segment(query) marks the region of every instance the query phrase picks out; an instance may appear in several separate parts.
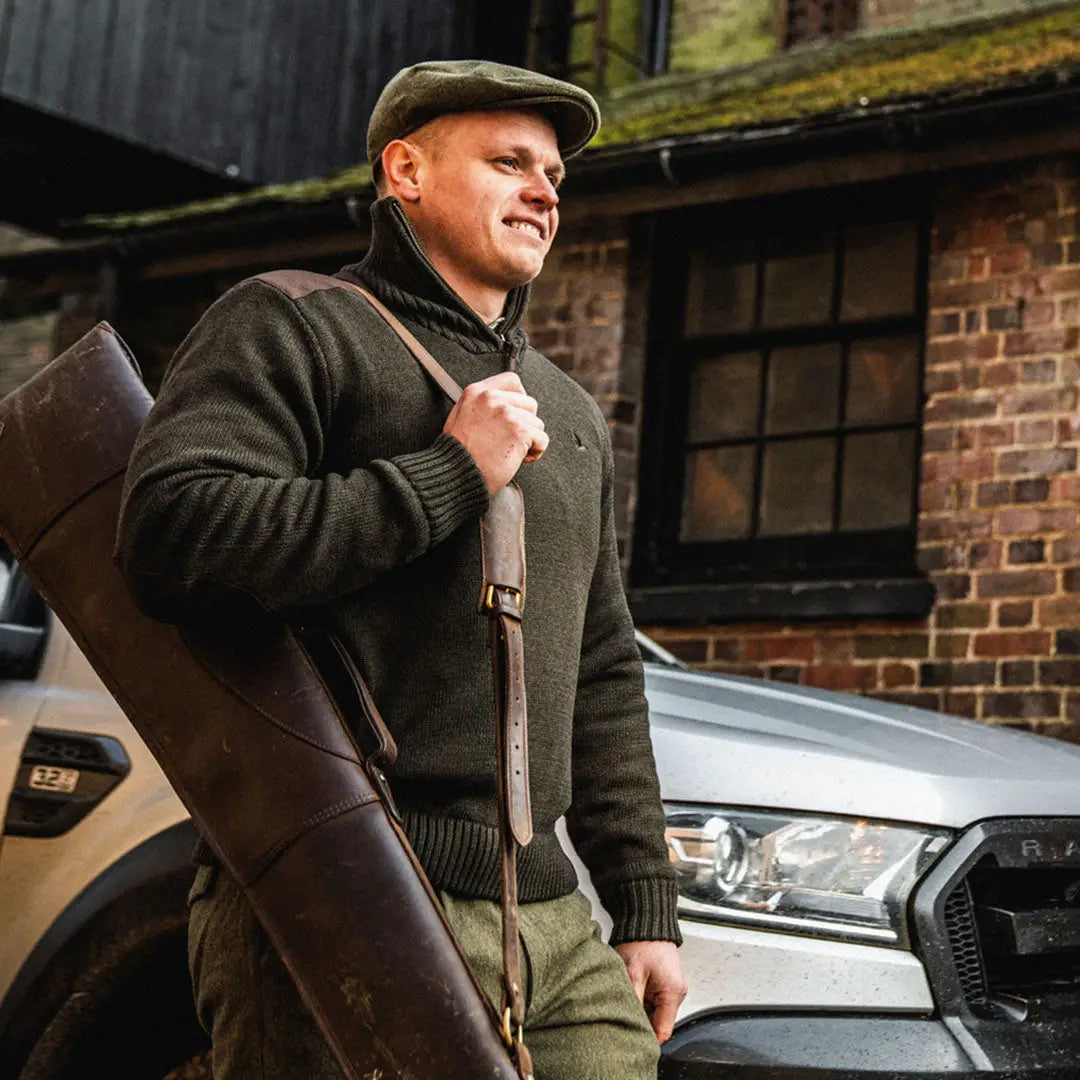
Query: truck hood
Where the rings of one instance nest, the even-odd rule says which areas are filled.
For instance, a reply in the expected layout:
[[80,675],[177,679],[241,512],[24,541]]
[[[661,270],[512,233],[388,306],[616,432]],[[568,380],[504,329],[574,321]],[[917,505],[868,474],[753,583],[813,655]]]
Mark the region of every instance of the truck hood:
[[654,747],[663,795],[666,801],[732,805],[871,817],[959,828],[989,817],[1080,816],[1080,748],[1042,736],[1004,729],[918,709],[845,694],[645,664]]

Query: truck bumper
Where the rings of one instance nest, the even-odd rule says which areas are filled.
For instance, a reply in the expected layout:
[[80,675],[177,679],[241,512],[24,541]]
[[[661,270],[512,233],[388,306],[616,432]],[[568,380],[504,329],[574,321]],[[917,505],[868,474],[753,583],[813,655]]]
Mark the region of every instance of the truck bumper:
[[710,1015],[684,1022],[663,1049],[659,1080],[961,1080],[1076,1080],[1080,1075],[1080,1024],[1029,1025],[993,1023],[970,1027],[936,1019],[887,1016],[743,1014]]

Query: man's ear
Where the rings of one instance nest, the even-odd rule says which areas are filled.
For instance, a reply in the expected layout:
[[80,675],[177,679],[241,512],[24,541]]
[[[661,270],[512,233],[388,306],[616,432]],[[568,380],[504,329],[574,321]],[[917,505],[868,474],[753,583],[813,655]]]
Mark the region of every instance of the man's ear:
[[390,142],[382,153],[382,168],[388,192],[403,202],[418,202],[420,197],[422,151],[417,145],[406,140],[398,139]]

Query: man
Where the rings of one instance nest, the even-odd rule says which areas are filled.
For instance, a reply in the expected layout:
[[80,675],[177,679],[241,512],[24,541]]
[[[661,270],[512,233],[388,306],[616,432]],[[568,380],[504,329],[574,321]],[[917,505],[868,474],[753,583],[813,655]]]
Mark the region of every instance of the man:
[[[266,608],[303,629],[333,631],[354,658],[398,743],[399,759],[387,773],[409,837],[486,991],[497,1001],[501,970],[493,700],[486,620],[476,614],[481,565],[478,520],[492,495],[514,478],[524,492],[528,594],[523,623],[534,839],[518,856],[522,935],[527,963],[526,1035],[540,1080],[633,1080],[655,1075],[657,1056],[685,990],[676,949],[675,883],[667,858],[639,661],[619,574],[612,511],[612,457],[605,421],[591,398],[526,343],[522,323],[531,280],[539,273],[556,232],[563,158],[582,149],[599,127],[597,104],[578,87],[519,69],[475,61],[416,64],[388,83],[371,118],[367,145],[379,188],[366,258],[340,272],[384,301],[465,389],[453,409],[367,302],[348,288],[289,294],[264,281],[241,282],[209,310],[179,350],[131,458],[117,549],[134,592],[148,610],[174,618]],[[190,954],[200,1016],[212,1034],[218,1080],[341,1075],[234,883],[205,867],[192,890]],[[612,950],[600,941],[553,828],[562,814],[613,921]]]

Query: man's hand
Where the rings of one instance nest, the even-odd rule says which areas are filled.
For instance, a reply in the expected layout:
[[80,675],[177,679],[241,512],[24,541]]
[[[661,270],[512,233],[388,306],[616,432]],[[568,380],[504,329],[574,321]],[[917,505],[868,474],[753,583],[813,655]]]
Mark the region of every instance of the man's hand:
[[526,394],[518,376],[512,372],[504,372],[467,386],[447,418],[443,431],[455,437],[470,453],[487,482],[489,494],[494,495],[513,479],[521,464],[537,460],[547,448],[549,439],[537,414],[537,401]]
[[677,948],[671,941],[636,941],[619,944],[616,949],[625,964],[636,994],[646,1010],[659,1043],[665,1043],[671,1036],[677,1010],[688,991]]

